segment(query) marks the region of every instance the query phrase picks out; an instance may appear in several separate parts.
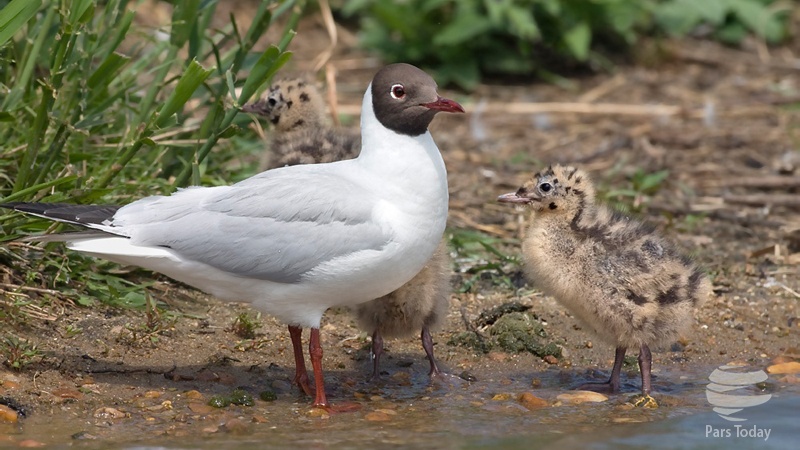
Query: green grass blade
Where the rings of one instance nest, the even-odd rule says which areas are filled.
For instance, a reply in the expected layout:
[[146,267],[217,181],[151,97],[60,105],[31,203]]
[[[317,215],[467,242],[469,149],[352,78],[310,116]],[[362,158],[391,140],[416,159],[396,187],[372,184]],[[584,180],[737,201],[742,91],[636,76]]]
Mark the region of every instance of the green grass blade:
[[182,109],[185,104],[191,97],[199,86],[206,80],[213,70],[205,70],[198,62],[193,60],[179,80],[175,88],[167,100],[158,113],[157,119],[155,125],[160,128],[166,126],[170,117]]
[[10,105],[21,106],[22,95],[29,87],[31,78],[33,74],[37,59],[41,52],[45,42],[49,36],[48,30],[56,15],[56,7],[49,7],[43,20],[37,21],[36,26],[38,29],[33,45],[28,48],[22,64],[22,69],[19,75],[16,79],[13,87],[3,103],[3,109],[8,110]]
[[196,22],[200,0],[183,0],[175,3],[172,19],[172,28],[170,38],[170,43],[177,48],[181,48],[190,39],[193,26]]
[[69,22],[74,28],[81,24],[87,23],[92,17],[94,12],[94,4],[95,0],[74,0],[69,7]]
[[6,203],[16,201],[27,198],[39,191],[52,188],[64,184],[76,181],[79,178],[75,175],[71,175],[66,177],[65,177],[34,185],[18,191],[0,200],[1,203]]
[[42,5],[42,0],[13,0],[0,11],[0,46],[4,45],[16,33],[33,17]]
[[107,87],[115,78],[120,70],[130,61],[130,57],[114,52],[110,54],[88,79],[87,84],[90,89],[95,89],[99,87]]
[[134,11],[127,10],[118,23],[114,24],[114,35],[108,40],[100,54],[109,54],[117,49],[128,33],[134,17],[135,17]]

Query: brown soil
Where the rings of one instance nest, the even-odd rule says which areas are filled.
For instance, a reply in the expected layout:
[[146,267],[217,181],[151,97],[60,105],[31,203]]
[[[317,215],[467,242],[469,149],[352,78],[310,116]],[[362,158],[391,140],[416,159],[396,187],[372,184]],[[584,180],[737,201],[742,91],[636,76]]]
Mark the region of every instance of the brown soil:
[[[517,188],[532,172],[552,162],[579,164],[591,172],[604,190],[629,187],[634,172],[669,170],[670,176],[650,195],[638,195],[635,200],[644,218],[651,221],[708,269],[715,293],[697,313],[693,334],[670,349],[654,353],[655,389],[670,393],[690,374],[690,382],[703,384],[704,370],[736,359],[764,369],[777,357],[798,358],[800,283],[800,153],[797,149],[800,118],[794,103],[800,101],[797,71],[782,62],[791,56],[788,49],[766,58],[700,41],[668,46],[666,59],[656,67],[627,67],[614,74],[575,80],[573,91],[539,83],[518,86],[484,85],[470,94],[449,93],[474,111],[464,116],[439,116],[432,128],[449,170],[451,195],[450,228],[476,230],[501,239],[500,250],[514,255],[523,229],[523,213],[493,201],[497,195]],[[30,435],[16,425],[0,425],[0,444],[17,445],[26,435],[42,442],[60,442],[72,433],[116,440],[140,439],[142,429],[148,435],[201,436],[313,417],[308,399],[289,384],[294,368],[286,327],[271,318],[262,317],[255,339],[238,338],[229,328],[240,313],[253,311],[243,304],[227,304],[160,277],[150,293],[182,315],[173,321],[163,316],[149,321],[142,312],[98,308],[55,307],[17,327],[17,335],[36,344],[43,355],[20,371],[0,369],[0,396],[24,406],[30,423],[73,419],[60,436]],[[515,289],[495,285],[486,274],[468,293],[454,293],[448,323],[434,335],[437,357],[449,373],[474,375],[473,387],[485,382],[517,392],[536,388],[549,389],[536,394],[548,399],[588,378],[607,376],[614,351],[582,330],[566,310],[528,285]],[[322,330],[327,385],[333,400],[362,402],[358,418],[373,422],[441,392],[427,384],[427,364],[417,338],[388,341],[382,382],[366,383],[371,368],[367,338],[346,311],[331,311],[324,317]],[[530,354],[484,353],[446,343],[484,310],[512,299],[531,306],[553,340],[564,345],[564,356],[552,364]],[[339,98],[344,105],[358,105],[362,91],[378,64],[351,51],[340,51],[333,61],[339,72]],[[238,386],[252,393],[274,390],[278,400],[248,407],[205,408],[211,395],[229,393]],[[307,70],[318,47],[324,47],[324,34],[311,23],[306,47],[302,47],[289,70]],[[627,114],[614,113],[606,104],[670,105],[658,114],[642,110]],[[457,258],[453,278],[454,290],[471,277],[469,270],[480,262]],[[370,405],[377,397],[399,400],[383,409]],[[629,377],[625,392],[635,392],[638,380]],[[780,386],[798,379],[771,377]],[[127,428],[113,427],[120,421],[138,424]],[[511,279],[518,267],[506,264]],[[551,112],[559,108],[584,112]]]

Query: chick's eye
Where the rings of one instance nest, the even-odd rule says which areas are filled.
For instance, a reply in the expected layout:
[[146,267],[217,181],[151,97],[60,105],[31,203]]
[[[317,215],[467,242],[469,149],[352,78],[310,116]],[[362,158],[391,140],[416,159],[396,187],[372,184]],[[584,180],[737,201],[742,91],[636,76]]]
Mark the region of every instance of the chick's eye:
[[405,95],[405,91],[403,85],[399,84],[396,84],[391,87],[391,94],[393,98],[398,99],[402,99]]
[[552,189],[552,185],[550,183],[544,182],[546,183],[541,183],[539,187],[542,192],[548,192]]

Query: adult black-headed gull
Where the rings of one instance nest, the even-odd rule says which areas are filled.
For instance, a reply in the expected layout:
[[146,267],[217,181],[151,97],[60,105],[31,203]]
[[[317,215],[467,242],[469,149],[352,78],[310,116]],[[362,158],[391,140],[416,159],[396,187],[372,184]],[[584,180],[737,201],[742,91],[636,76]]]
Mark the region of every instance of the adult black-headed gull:
[[642,396],[639,401],[646,406],[657,405],[651,397],[651,358],[650,345],[660,346],[674,342],[690,324],[694,309],[706,299],[711,290],[710,283],[702,271],[657,233],[655,229],[596,202],[594,185],[587,174],[580,169],[556,165],[536,174],[515,192],[502,195],[497,199],[501,202],[528,205],[532,212],[528,230],[522,245],[522,253],[526,275],[535,285],[567,307],[586,327],[604,340],[616,346],[616,355],[609,382],[584,384],[581,388],[617,392],[620,386],[620,373],[627,348],[639,349],[638,358],[642,380]]
[[[363,148],[357,159],[324,164],[291,166],[267,171],[230,186],[185,188],[171,195],[147,197],[122,207],[85,205],[10,203],[2,206],[56,220],[81,225],[95,232],[61,235],[47,239],[66,241],[68,248],[123,264],[135,265],[157,271],[226,300],[245,301],[289,324],[297,360],[300,327],[311,327],[309,350],[315,375],[315,407],[329,407],[324,388],[319,328],[322,315],[329,307],[357,305],[396,290],[420,271],[439,245],[446,223],[448,204],[446,170],[441,156],[427,128],[437,112],[464,112],[458,103],[438,96],[433,78],[409,64],[392,64],[377,72],[364,95],[361,123]],[[304,364],[298,364],[297,383],[309,392]]]
[[[261,99],[243,107],[243,110],[266,117],[273,125],[270,135],[270,147],[265,160],[269,168],[308,163],[320,163],[355,158],[361,149],[361,137],[347,128],[334,128],[328,124],[325,114],[325,103],[320,92],[313,83],[301,78],[292,78],[276,81]],[[412,279],[396,290],[384,296],[355,306],[354,310],[360,328],[369,332],[372,337],[373,380],[380,375],[380,360],[384,350],[384,337],[406,337],[418,332],[429,362],[431,376],[442,375],[434,356],[431,330],[440,326],[446,317],[451,289],[450,285],[451,265],[446,244],[442,242],[424,268]]]

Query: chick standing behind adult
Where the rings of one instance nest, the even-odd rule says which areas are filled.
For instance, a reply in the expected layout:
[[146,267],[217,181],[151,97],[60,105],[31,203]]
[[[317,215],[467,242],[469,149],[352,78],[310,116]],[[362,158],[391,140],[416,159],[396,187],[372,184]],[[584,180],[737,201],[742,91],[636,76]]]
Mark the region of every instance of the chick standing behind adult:
[[639,349],[643,399],[651,401],[651,346],[658,347],[674,342],[690,325],[694,309],[710,294],[710,284],[703,272],[648,226],[596,202],[594,186],[586,173],[573,167],[553,166],[535,175],[516,192],[502,195],[497,199],[502,202],[528,205],[532,212],[522,250],[525,272],[529,280],[544,292],[554,297],[571,311],[585,326],[604,340],[616,346],[615,360],[610,379],[605,383],[583,385],[583,389],[619,391],[622,364],[627,348]]
[[269,141],[270,151],[264,153],[259,169],[264,170],[291,165],[324,163],[355,158],[361,150],[361,137],[358,129],[342,128],[333,128],[327,123],[325,102],[313,82],[300,78],[281,79],[274,83],[261,99],[243,107],[244,111],[264,116],[273,126]]
[[[270,150],[261,161],[262,170],[285,166],[330,162],[355,158],[361,148],[361,138],[357,130],[331,127],[326,119],[324,99],[312,81],[299,78],[290,78],[276,81],[260,100],[245,106],[243,110],[266,117],[273,127],[270,137]],[[407,337],[421,329],[421,342],[430,364],[430,376],[441,374],[433,354],[433,343],[430,331],[440,326],[446,317],[450,293],[450,264],[446,244],[442,242],[424,268],[410,281],[398,289],[380,298],[353,307],[360,328],[372,334],[373,379],[380,374],[379,363],[384,350],[384,338]]]

